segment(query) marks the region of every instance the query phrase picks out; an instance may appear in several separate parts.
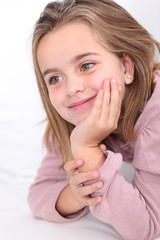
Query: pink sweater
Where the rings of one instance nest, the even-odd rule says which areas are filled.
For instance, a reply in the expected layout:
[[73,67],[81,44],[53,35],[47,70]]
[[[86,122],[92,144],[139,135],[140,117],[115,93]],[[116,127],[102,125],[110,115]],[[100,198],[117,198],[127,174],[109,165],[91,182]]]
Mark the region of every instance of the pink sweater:
[[[55,205],[60,192],[68,184],[65,171],[59,168],[62,161],[59,154],[55,154],[51,148],[44,158],[40,167],[36,178],[30,189],[28,200],[31,210],[35,216],[54,222],[67,222],[76,220],[87,214],[89,210],[97,218],[102,221],[112,225],[121,235],[125,240],[149,240],[154,239],[160,235],[160,71],[156,71],[155,79],[156,85],[155,89],[143,112],[136,123],[135,130],[136,142],[124,143],[110,135],[106,140],[106,144],[109,150],[106,151],[106,160],[99,170],[100,174],[100,179],[104,182],[104,187],[97,193],[103,197],[103,202],[95,206],[87,207],[80,211],[65,218],[56,211]],[[122,161],[128,161],[135,168],[135,176],[132,183],[127,182],[120,173]]]

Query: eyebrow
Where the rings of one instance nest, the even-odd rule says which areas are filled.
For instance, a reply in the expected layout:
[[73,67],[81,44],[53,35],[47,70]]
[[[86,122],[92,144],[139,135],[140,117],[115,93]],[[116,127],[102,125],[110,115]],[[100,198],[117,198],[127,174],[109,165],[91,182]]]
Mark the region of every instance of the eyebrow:
[[[98,56],[100,54],[92,52],[88,52],[86,53],[80,54],[72,58],[70,62],[73,63],[80,61],[81,59],[87,56],[94,55]],[[48,74],[53,72],[57,72],[60,70],[57,68],[50,68],[46,70],[42,73],[43,77]]]

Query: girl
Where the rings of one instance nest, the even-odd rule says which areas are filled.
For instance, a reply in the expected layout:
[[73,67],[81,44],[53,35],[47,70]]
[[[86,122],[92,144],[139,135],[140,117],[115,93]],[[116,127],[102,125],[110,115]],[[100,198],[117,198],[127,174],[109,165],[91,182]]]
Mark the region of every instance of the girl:
[[[36,24],[33,39],[33,58],[39,90],[47,116],[47,126],[44,138],[44,142],[48,150],[46,156],[43,160],[37,176],[30,189],[28,198],[29,204],[35,216],[56,222],[69,222],[80,218],[90,211],[97,218],[112,225],[121,235],[124,239],[131,240],[143,239],[148,240],[156,238],[160,233],[160,102],[159,98],[160,86],[160,66],[155,59],[155,53],[160,51],[160,45],[151,37],[149,33],[132,18],[128,12],[111,0],[65,0],[61,2],[53,2],[47,5]],[[128,161],[135,168],[135,176],[132,183],[127,182],[120,173],[122,161]]]

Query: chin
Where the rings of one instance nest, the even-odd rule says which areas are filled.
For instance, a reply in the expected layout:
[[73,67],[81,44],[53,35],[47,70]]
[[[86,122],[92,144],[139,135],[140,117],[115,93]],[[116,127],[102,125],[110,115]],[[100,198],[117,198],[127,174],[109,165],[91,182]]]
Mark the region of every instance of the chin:
[[87,118],[89,114],[84,114],[86,115],[82,115],[77,119],[78,120],[73,123],[75,126],[76,126],[82,122]]
[[82,112],[75,115],[73,115],[69,117],[69,116],[65,118],[63,117],[66,121],[74,125],[75,126],[76,126],[85,120],[89,115],[90,111],[84,111],[86,112]]

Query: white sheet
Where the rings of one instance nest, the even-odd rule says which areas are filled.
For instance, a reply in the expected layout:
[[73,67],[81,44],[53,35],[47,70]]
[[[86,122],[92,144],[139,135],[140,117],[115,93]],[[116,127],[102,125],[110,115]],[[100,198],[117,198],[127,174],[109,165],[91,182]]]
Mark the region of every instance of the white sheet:
[[[30,211],[27,202],[27,197],[28,189],[32,179],[30,178],[19,178],[13,176],[13,180],[12,182],[0,179],[0,191],[1,195],[0,200],[0,239],[3,240],[54,240],[83,240],[98,240],[96,239],[105,240],[123,240],[119,235],[111,226],[99,221],[90,214],[90,213],[81,219],[71,223],[54,223],[50,222],[40,219],[35,218]],[[131,168],[129,164],[123,164],[121,172],[128,181],[132,181],[134,173],[133,168]],[[159,238],[156,240],[160,240],[160,236]]]
[[13,184],[9,184],[2,182],[0,184],[1,193],[0,204],[0,239],[3,240],[45,240],[43,239],[50,240],[82,240],[82,239],[86,240],[90,239],[95,240],[99,239],[104,240],[110,240],[121,239],[119,235],[115,232],[111,226],[107,226],[103,223],[97,220],[90,214],[79,220],[71,223],[53,223],[49,222],[39,219],[34,218],[31,213],[29,209],[26,201],[26,197],[28,189],[29,184],[27,183],[21,182]]

